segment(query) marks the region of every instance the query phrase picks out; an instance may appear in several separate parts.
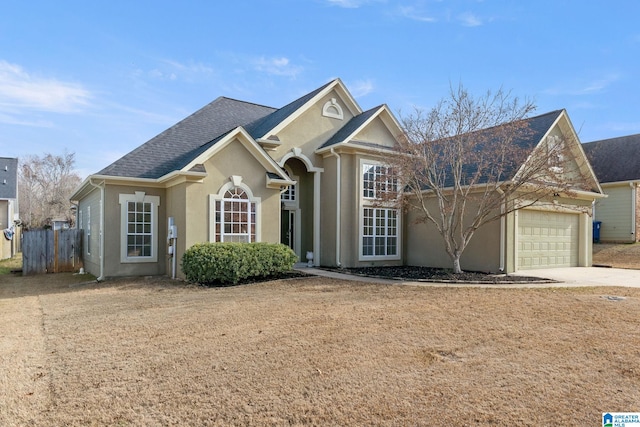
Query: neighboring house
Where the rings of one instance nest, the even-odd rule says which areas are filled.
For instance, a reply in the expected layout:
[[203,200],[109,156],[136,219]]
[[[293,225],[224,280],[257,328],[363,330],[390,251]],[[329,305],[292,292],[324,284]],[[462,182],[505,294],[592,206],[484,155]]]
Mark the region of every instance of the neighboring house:
[[[351,267],[373,265],[425,265],[451,267],[444,259],[439,240],[425,224],[414,224],[407,215],[376,202],[376,181],[387,172],[385,158],[393,149],[402,128],[385,104],[364,112],[338,78],[279,109],[220,97],[97,173],[88,177],[72,197],[77,203],[77,225],[84,230],[84,269],[100,277],[127,275],[183,275],[178,266],[185,249],[198,242],[247,241],[281,242],[290,246],[304,262],[309,252],[315,265]],[[485,227],[463,257],[462,268],[494,271],[560,265],[591,265],[591,204],[600,189],[587,163],[584,173],[593,192],[583,191],[573,198],[560,199],[545,211],[529,209]],[[532,120],[537,127],[533,148],[548,136],[563,133],[575,141],[572,152],[582,162],[585,156],[564,110]],[[550,260],[547,251],[539,249],[550,241],[565,252]],[[168,250],[169,225],[175,225],[175,250]],[[587,206],[587,213],[575,213],[572,207]],[[532,226],[537,231],[531,239],[525,235]],[[172,251],[177,258],[177,271],[173,271]],[[567,233],[563,241],[554,236]]]
[[609,197],[596,201],[594,209],[594,220],[601,221],[600,230],[600,242],[639,242],[640,238],[638,231],[640,227],[640,134],[632,135],[596,141],[583,144],[584,149],[601,184],[603,190]]
[[18,207],[17,192],[18,184],[17,179],[18,159],[14,158],[10,158],[0,157],[0,229],[3,233],[0,237],[0,259],[10,258],[15,255],[19,247],[19,234],[15,222],[18,218]]

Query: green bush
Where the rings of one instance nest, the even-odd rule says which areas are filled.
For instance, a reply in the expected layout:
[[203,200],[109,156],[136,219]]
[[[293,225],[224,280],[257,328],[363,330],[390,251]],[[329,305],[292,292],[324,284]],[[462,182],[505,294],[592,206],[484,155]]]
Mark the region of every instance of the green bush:
[[254,277],[264,277],[290,271],[298,258],[294,252],[288,246],[280,244],[258,243],[200,243],[192,246],[186,250],[182,258],[182,269],[188,281],[206,284],[213,283],[236,284],[242,280]]

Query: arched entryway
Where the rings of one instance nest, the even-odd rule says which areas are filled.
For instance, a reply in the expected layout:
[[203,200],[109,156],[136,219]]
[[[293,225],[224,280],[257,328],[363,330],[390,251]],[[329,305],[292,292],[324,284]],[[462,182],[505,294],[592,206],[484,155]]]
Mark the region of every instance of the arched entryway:
[[296,183],[281,194],[281,218],[280,225],[281,243],[285,244],[292,248],[299,257],[299,261],[306,261],[306,253],[314,251],[314,173],[308,171],[304,162],[298,158],[291,157],[284,163],[283,168]]

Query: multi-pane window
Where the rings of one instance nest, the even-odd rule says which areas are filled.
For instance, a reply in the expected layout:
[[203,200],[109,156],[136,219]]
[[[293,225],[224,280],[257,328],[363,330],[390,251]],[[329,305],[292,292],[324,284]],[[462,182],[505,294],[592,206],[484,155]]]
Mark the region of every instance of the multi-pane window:
[[363,164],[363,174],[362,178],[363,184],[363,197],[367,199],[375,199],[380,198],[387,193],[397,193],[398,187],[397,178],[392,168],[388,166],[371,164]]
[[158,208],[160,204],[160,196],[147,195],[141,191],[134,194],[119,194],[119,201],[121,208],[121,243],[120,256],[121,262],[128,263],[139,263],[156,262],[158,257]]
[[152,254],[152,203],[148,202],[141,202],[129,201],[127,204],[127,250],[126,248],[127,257],[150,257]]
[[215,242],[256,242],[256,203],[251,201],[245,191],[240,187],[235,187],[225,192],[223,198],[215,201]]
[[296,199],[296,185],[289,185],[285,191],[281,193],[281,201],[295,201]]
[[365,207],[363,210],[362,251],[362,256],[393,256],[398,255],[398,227],[397,210],[384,208],[373,208]]
[[389,166],[363,162],[361,166],[362,187],[361,230],[361,259],[399,259],[400,254],[399,241],[399,215],[397,209],[390,207],[392,198],[398,193],[398,181],[393,169]]

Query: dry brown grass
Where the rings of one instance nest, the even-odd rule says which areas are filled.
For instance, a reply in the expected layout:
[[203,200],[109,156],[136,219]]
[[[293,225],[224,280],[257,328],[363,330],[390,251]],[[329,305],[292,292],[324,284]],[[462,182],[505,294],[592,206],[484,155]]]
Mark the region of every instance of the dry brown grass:
[[617,268],[640,269],[640,243],[630,244],[593,244],[593,265],[603,265]]
[[[23,278],[0,276],[0,359],[0,389],[4,403],[0,408],[0,426],[34,426],[297,425],[598,425],[603,411],[640,411],[640,289],[612,288],[542,289],[499,289],[445,288],[374,285],[317,278],[279,281],[227,288],[199,288],[164,279],[115,280],[103,283],[78,284],[80,276],[60,275]],[[625,296],[621,301],[606,300],[605,295]]]

